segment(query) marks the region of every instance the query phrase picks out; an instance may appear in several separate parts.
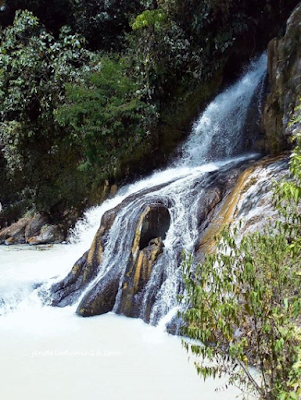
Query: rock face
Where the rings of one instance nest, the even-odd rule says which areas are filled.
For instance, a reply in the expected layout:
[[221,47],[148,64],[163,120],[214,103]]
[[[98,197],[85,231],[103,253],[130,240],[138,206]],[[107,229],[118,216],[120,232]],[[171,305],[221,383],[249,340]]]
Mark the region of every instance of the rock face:
[[268,72],[270,89],[264,109],[262,123],[266,138],[266,151],[276,153],[284,149],[289,147],[289,139],[293,132],[293,127],[288,126],[294,115],[294,109],[300,103],[301,91],[301,2],[295,9],[287,22],[286,32],[283,38],[275,38],[269,43],[268,50]]
[[[118,300],[117,312],[127,316],[135,317],[139,317],[140,307],[142,300],[143,291],[151,275],[154,264],[163,250],[163,243],[162,241],[165,237],[170,225],[170,215],[168,209],[161,204],[155,204],[147,207],[140,217],[136,230],[131,250],[131,254],[128,261],[122,288],[121,296]],[[150,301],[148,314],[146,317],[148,320],[152,304]]]
[[50,244],[61,243],[65,238],[65,234],[61,226],[55,225],[51,225],[49,216],[45,214],[44,215],[36,214],[35,216],[31,217],[22,218],[15,223],[8,227],[0,230],[0,244],[4,244],[8,245],[15,244],[24,244],[26,243],[34,245],[43,244]]
[[146,248],[151,240],[159,237],[164,240],[167,232],[170,225],[170,214],[167,208],[165,208],[162,204],[158,203],[158,204],[153,205],[145,211],[145,215],[142,219],[141,227],[141,231],[139,234],[140,238],[139,243],[139,250]]
[[[69,274],[63,281],[55,283],[52,287],[52,305],[61,307],[78,302],[77,313],[84,317],[102,314],[111,311],[130,317],[139,317],[147,322],[156,323],[166,311],[164,307],[163,293],[166,287],[166,296],[171,295],[168,288],[171,284],[172,301],[177,301],[176,296],[183,288],[181,264],[183,244],[185,240],[197,241],[197,250],[201,239],[197,240],[198,235],[208,231],[212,220],[216,223],[216,218],[236,183],[241,172],[246,168],[245,163],[241,162],[217,171],[213,171],[191,177],[191,181],[187,183],[187,193],[181,186],[177,179],[136,193],[128,197],[116,207],[103,215],[99,229],[94,238],[91,248],[77,261]],[[167,247],[163,244],[166,238]]]
[[223,202],[221,207],[214,214],[206,228],[200,232],[199,239],[195,247],[197,261],[202,262],[205,254],[210,253],[215,250],[215,238],[226,225],[239,226],[239,236],[252,232],[261,230],[267,224],[270,219],[278,218],[278,213],[273,206],[273,182],[281,180],[284,176],[288,176],[288,158],[285,154],[277,157],[268,157],[264,158],[248,168],[241,174],[231,192]]
[[52,305],[64,307],[65,306],[71,304],[79,297],[81,290],[83,290],[96,274],[98,267],[101,262],[107,234],[113,223],[116,217],[117,212],[117,208],[116,208],[105,213],[102,219],[100,227],[97,232],[92,243],[90,250],[85,253],[75,264],[70,272],[65,279],[53,285],[52,290]]
[[[119,269],[113,269],[108,273],[84,296],[77,309],[78,314],[85,317],[89,316],[102,314],[112,310],[116,302],[119,304],[116,309],[117,312],[130,317],[138,317],[141,304],[141,295],[150,277],[154,263],[162,252],[163,245],[161,237],[153,237],[159,233],[164,238],[169,227],[170,216],[168,210],[160,203],[147,206],[135,223],[135,231],[131,241],[131,249],[129,257],[127,261],[125,270]],[[67,301],[74,301],[75,294],[76,289],[81,288],[85,285],[87,281],[91,281],[93,273],[97,272],[103,250],[103,240],[111,226],[113,222],[112,214],[116,218],[116,211],[115,209],[105,214],[102,220],[101,226],[94,240],[90,251],[81,259],[81,263],[75,264],[82,267],[77,270],[79,279],[77,279],[72,286],[73,293],[66,298],[65,282],[60,286],[53,288],[57,296],[59,289],[64,297],[61,302],[54,301],[52,305],[65,305]],[[117,302],[116,298],[121,280],[122,277],[122,289],[120,297]]]
[[[80,295],[92,280],[96,277],[103,259],[103,253],[106,248],[109,232],[119,212],[136,198],[148,192],[148,189],[127,198],[121,203],[113,209],[108,211],[103,215],[100,226],[95,236],[90,249],[77,261],[71,271],[64,280],[53,285],[52,290],[52,305],[63,307],[72,303],[78,299]],[[145,265],[147,256],[141,258],[141,254],[148,254],[149,246],[155,249],[151,252],[150,258],[154,261],[158,254],[157,247],[161,248],[162,242],[169,227],[170,217],[168,210],[161,203],[154,203],[143,209],[132,222],[132,231],[128,234],[133,236],[130,242],[131,247],[131,251],[127,266],[127,275],[129,269],[140,268],[141,276],[138,280],[138,287],[141,289],[147,280],[147,274],[141,264]],[[83,316],[102,314],[106,312],[111,311],[114,306],[121,276],[121,272],[117,267],[114,271],[106,273],[105,279],[100,280],[94,288],[86,294],[78,308],[78,313]],[[117,252],[118,240],[117,238],[114,248],[110,250],[114,253]],[[165,185],[160,185],[155,188],[159,189]]]
[[265,78],[257,88],[254,94],[249,108],[247,114],[244,127],[244,133],[242,138],[243,142],[243,149],[246,151],[257,151],[263,153],[266,151],[265,146],[265,136],[261,125],[262,114],[262,110],[264,106],[266,98],[267,84],[267,79]]
[[[183,272],[181,267],[183,243],[187,236],[192,235],[189,244],[189,251],[194,251],[197,261],[202,262],[204,255],[215,250],[215,238],[225,226],[242,218],[242,224],[239,228],[242,233],[255,229],[274,215],[271,207],[272,177],[279,179],[287,170],[287,159],[280,158],[268,158],[255,162],[235,164],[216,171],[210,171],[191,178],[178,204],[175,199],[180,196],[177,190],[171,195],[173,186],[179,188],[181,180],[140,191],[128,197],[116,207],[103,215],[99,229],[95,236],[91,247],[76,263],[66,278],[52,286],[52,305],[61,307],[77,303],[77,313],[84,317],[103,314],[110,311],[130,317],[138,317],[154,325],[178,303],[177,294],[183,293]],[[169,327],[169,332],[179,332],[181,321],[175,315]],[[187,224],[187,219],[192,213],[192,218]],[[174,302],[170,304],[170,296]]]

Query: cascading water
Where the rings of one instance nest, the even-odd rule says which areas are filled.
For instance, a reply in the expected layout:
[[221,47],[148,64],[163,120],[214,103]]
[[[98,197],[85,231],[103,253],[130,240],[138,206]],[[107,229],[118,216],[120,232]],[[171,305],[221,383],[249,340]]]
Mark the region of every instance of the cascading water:
[[245,122],[250,105],[254,95],[259,86],[260,91],[258,106],[260,111],[260,99],[266,71],[267,58],[265,54],[257,61],[251,63],[249,69],[237,83],[216,97],[214,101],[210,103],[206,110],[195,123],[191,135],[183,146],[183,155],[178,165],[183,165],[196,166],[213,160],[227,158],[245,152],[243,138]]
[[[182,148],[182,157],[173,164],[171,168],[155,174],[151,177],[128,187],[120,192],[120,201],[125,199],[121,208],[115,211],[116,216],[109,230],[101,240],[103,251],[92,280],[83,284],[74,283],[74,276],[55,287],[54,304],[62,306],[69,304],[76,304],[78,313],[85,316],[100,314],[111,310],[125,315],[139,317],[146,321],[156,325],[166,314],[174,315],[172,310],[178,308],[177,295],[182,291],[181,250],[193,251],[199,239],[200,231],[208,225],[207,216],[222,203],[223,198],[228,194],[240,171],[240,167],[249,159],[255,158],[255,154],[236,155],[243,152],[242,137],[249,107],[255,92],[264,79],[266,72],[266,56],[264,55],[256,62],[252,63],[249,69],[237,83],[216,98],[208,107],[194,126],[192,133]],[[166,232],[160,232],[157,236],[165,236],[161,253],[153,264],[150,277],[142,284],[130,281],[128,276],[137,274],[137,269],[128,261],[137,258],[137,253],[145,248],[133,248],[136,232],[140,217],[147,207],[158,205],[167,209],[170,217],[169,227]],[[128,290],[129,285],[142,287],[138,290]],[[66,291],[68,285],[72,288]]]
[[[124,288],[129,284],[127,271],[129,258],[134,257],[132,253],[136,226],[142,213],[148,205],[159,205],[167,209],[170,217],[169,226],[165,234],[162,251],[153,266],[152,273],[141,290],[134,295],[132,301],[136,304],[133,316],[139,317],[155,325],[166,315],[173,316],[178,306],[177,295],[182,289],[182,278],[180,262],[182,250],[193,251],[200,237],[200,229],[205,229],[209,222],[205,219],[229,192],[240,171],[241,164],[257,156],[253,154],[238,155],[243,153],[242,137],[248,110],[255,92],[266,75],[266,56],[262,55],[260,59],[254,62],[239,81],[216,98],[207,108],[193,127],[193,131],[181,150],[182,156],[165,171],[155,173],[151,177],[121,189],[115,198],[88,212],[85,220],[77,225],[67,252],[71,256],[80,256],[91,243],[94,234],[104,213],[123,202],[104,240],[102,258],[95,275],[87,284],[77,288],[68,294],[68,301],[64,303],[60,296],[57,305],[74,304],[80,312],[91,301],[95,302],[95,296],[113,281],[115,286],[114,300],[111,309],[116,312],[126,314],[124,306],[125,299]],[[12,290],[13,294],[5,294],[0,302],[0,314],[18,307],[18,303],[24,303],[24,294],[28,297],[28,285],[19,302],[17,289]],[[45,288],[50,288],[54,281],[50,280],[34,293],[45,293]],[[60,277],[66,272],[67,265],[65,270],[60,273]],[[209,201],[207,193],[212,193]],[[204,204],[208,207],[205,211]]]

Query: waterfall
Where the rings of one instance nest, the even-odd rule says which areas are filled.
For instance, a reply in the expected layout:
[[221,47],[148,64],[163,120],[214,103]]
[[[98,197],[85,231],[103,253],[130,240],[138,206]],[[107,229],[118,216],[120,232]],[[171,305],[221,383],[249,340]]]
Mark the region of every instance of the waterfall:
[[[74,305],[79,313],[89,315],[91,307],[100,303],[97,298],[103,291],[112,303],[106,311],[112,310],[117,313],[138,317],[154,325],[158,324],[160,320],[165,322],[174,316],[179,306],[177,296],[183,289],[181,258],[182,249],[193,253],[200,239],[200,233],[207,228],[211,218],[223,203],[223,199],[229,194],[246,161],[259,157],[253,153],[244,154],[243,137],[248,110],[255,92],[264,79],[266,72],[266,55],[262,55],[257,61],[252,63],[237,83],[227,89],[212,102],[195,123],[191,134],[180,150],[181,158],[174,162],[164,171],[156,172],[151,176],[121,189],[116,197],[88,211],[85,218],[77,224],[74,230],[68,252],[79,256],[89,247],[102,217],[114,209],[114,221],[101,239],[103,250],[100,261],[94,268],[92,277],[83,285],[75,282],[72,273],[60,286],[61,276],[56,278],[53,291],[54,305]],[[127,304],[129,295],[125,290],[129,285],[129,260],[137,257],[137,253],[150,251],[154,248],[148,243],[139,245],[133,253],[135,234],[138,228],[142,214],[146,212],[147,207],[163,210],[167,210],[164,215],[169,215],[165,231],[158,234],[163,240],[149,277],[131,298],[130,313]],[[45,288],[49,289],[55,280],[50,280],[37,291],[45,296]],[[4,299],[0,304],[0,312],[11,308]],[[69,284],[73,287],[68,291]]]
[[252,62],[247,71],[239,81],[219,95],[209,105],[204,112],[194,124],[192,133],[183,147],[183,156],[179,163],[181,165],[185,165],[196,166],[217,159],[228,158],[234,155],[240,154],[244,151],[242,137],[243,139],[244,127],[248,111],[256,89],[260,86],[260,92],[262,89],[262,84],[266,75],[267,56],[264,54],[256,61]]

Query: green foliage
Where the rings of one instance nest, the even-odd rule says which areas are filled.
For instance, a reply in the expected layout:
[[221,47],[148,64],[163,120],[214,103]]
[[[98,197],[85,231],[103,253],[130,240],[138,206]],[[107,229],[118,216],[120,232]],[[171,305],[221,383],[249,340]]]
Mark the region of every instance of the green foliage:
[[290,388],[290,392],[282,392],[280,396],[280,400],[299,400],[301,395],[301,351],[299,351],[299,353],[297,361],[295,362],[289,375],[288,387]]
[[127,0],[69,0],[71,8],[70,22],[69,23],[75,31],[81,33],[88,41],[90,46],[94,49],[100,49],[106,51],[120,51],[123,47],[125,34],[130,31],[129,20],[132,15],[142,10],[141,5],[139,0],[125,1]]
[[5,0],[5,8],[1,14],[0,12],[0,25],[4,27],[4,28],[12,24],[15,16],[16,11],[21,10],[27,10],[31,12],[48,26],[46,27],[53,31],[58,32],[62,25],[66,23],[66,17],[70,11],[70,9],[68,6],[69,0],[53,0],[50,2],[46,0]]
[[8,171],[16,190],[20,192],[29,187],[34,199],[41,199],[43,191],[49,197],[50,186],[53,190],[53,196],[52,200],[43,198],[43,208],[47,203],[47,208],[61,200],[61,195],[56,191],[55,186],[59,191],[60,174],[65,168],[62,164],[63,153],[65,160],[74,163],[75,153],[70,154],[69,143],[64,132],[56,122],[54,118],[54,109],[60,104],[64,102],[65,94],[65,83],[80,80],[82,73],[89,69],[89,62],[93,60],[93,55],[84,49],[84,41],[79,35],[70,35],[67,28],[62,30],[58,40],[44,30],[37,18],[27,11],[17,13],[13,26],[9,27],[1,33],[0,54],[0,140]]
[[237,35],[241,35],[248,30],[248,26],[245,15],[237,10],[238,5],[233,2],[195,1],[175,1],[160,1],[158,8],[153,8],[154,4],[150,5],[148,9],[138,15],[132,23],[133,33],[128,38],[130,53],[136,65],[136,70],[143,79],[143,93],[148,102],[157,103],[163,120],[167,120],[169,115],[173,116],[175,111],[174,102],[171,107],[172,98],[177,98],[177,104],[184,100],[179,91],[187,96],[195,91],[195,89],[211,79],[226,61],[229,54],[235,43]]
[[[300,263],[298,257],[292,257],[286,237],[282,234],[267,235],[258,233],[244,237],[239,245],[235,244],[234,236],[227,231],[224,231],[216,254],[207,256],[203,265],[199,265],[191,276],[191,263],[186,263],[186,285],[192,306],[185,314],[185,319],[188,324],[185,333],[191,338],[200,340],[205,346],[191,345],[191,351],[201,356],[201,363],[197,367],[199,373],[204,377],[229,374],[229,384],[235,384],[240,387],[254,390],[262,399],[276,399],[282,391],[287,392],[289,375],[298,353],[297,341],[297,330],[293,322],[301,313],[301,303],[299,295],[294,289],[301,283],[300,272]],[[255,379],[248,368],[250,364],[257,368],[259,376]],[[194,274],[197,279],[191,279]]]
[[[180,108],[181,104],[201,86],[213,79],[239,48],[240,60],[254,51],[254,43],[262,43],[262,38],[266,35],[267,22],[263,15],[268,16],[273,22],[269,26],[269,36],[274,25],[275,15],[285,15],[284,11],[289,5],[282,0],[273,2],[259,0],[245,1],[229,0],[225,1],[213,0],[205,0],[201,1],[193,0],[163,0],[159,1],[144,1],[146,8],[132,23],[133,33],[128,38],[129,48],[136,65],[136,69],[143,78],[143,91],[149,102],[156,102],[162,119],[166,123],[175,113],[175,107]],[[262,14],[267,4],[271,5],[269,13]]]
[[[290,160],[290,169],[291,175],[293,179],[288,181],[284,181],[277,187],[275,195],[277,202],[281,207],[281,211],[285,213],[286,217],[289,218],[289,213],[293,212],[297,217],[297,207],[300,203],[301,199],[301,168],[300,170],[301,162],[301,135],[299,132],[294,138],[294,142],[295,146]],[[300,124],[300,119],[299,117],[294,120],[294,124]],[[296,108],[299,109],[300,107]]]
[[138,84],[128,75],[129,69],[125,58],[115,58],[104,56],[96,68],[98,71],[91,74],[87,74],[82,84],[66,85],[66,103],[56,111],[56,117],[59,123],[69,131],[73,142],[83,145],[85,157],[84,165],[97,165],[108,171],[112,170],[118,158],[127,153],[131,153],[137,144],[141,142],[147,131],[147,126],[150,122],[150,110],[140,98]]
[[[197,370],[205,379],[209,376],[229,375],[229,383],[254,391],[261,399],[297,400],[301,394],[300,380],[301,376],[300,354],[301,333],[296,321],[300,318],[301,310],[300,288],[301,280],[301,267],[300,258],[301,246],[300,233],[301,225],[300,206],[301,194],[300,187],[301,153],[300,140],[297,136],[297,144],[291,158],[291,180],[278,184],[275,196],[279,212],[282,217],[274,226],[268,226],[264,232],[245,235],[238,244],[236,238],[237,231],[232,232],[225,230],[221,235],[216,254],[207,255],[204,263],[194,268],[192,259],[186,260],[185,280],[190,306],[183,316],[187,324],[185,332],[189,337],[201,341],[204,345],[195,345],[185,344],[187,349],[200,356],[200,364],[197,364]],[[255,375],[249,369],[250,365],[257,367]]]
[[73,81],[79,78],[82,72],[81,67],[91,59],[91,55],[82,48],[84,42],[78,35],[69,35],[65,28],[58,42],[40,26],[37,18],[30,13],[26,11],[17,14],[14,25],[6,29],[1,37],[0,54],[0,96],[1,106],[0,116],[3,124],[2,133],[2,140],[7,143],[15,142],[15,147],[24,140],[30,141],[38,138],[37,135],[46,137],[50,134],[55,137],[53,113],[53,108],[64,100],[64,85],[69,81]]
[[123,0],[54,0],[50,1],[46,0],[6,0],[6,12],[0,15],[0,25],[6,27],[12,23],[16,10],[27,10],[33,13],[46,27],[50,31],[57,36],[61,28],[66,25],[70,26],[73,32],[81,34],[88,41],[90,48],[106,50],[106,51],[120,49],[122,48],[123,40],[126,32],[130,30],[128,22],[131,14],[142,11],[139,0],[133,0],[130,2]]
[[147,10],[145,11],[141,14],[137,16],[133,24],[132,23],[132,28],[133,30],[142,29],[148,27],[152,27],[155,29],[159,29],[163,25],[162,24],[166,19],[166,15],[162,9],[156,9],[154,10]]

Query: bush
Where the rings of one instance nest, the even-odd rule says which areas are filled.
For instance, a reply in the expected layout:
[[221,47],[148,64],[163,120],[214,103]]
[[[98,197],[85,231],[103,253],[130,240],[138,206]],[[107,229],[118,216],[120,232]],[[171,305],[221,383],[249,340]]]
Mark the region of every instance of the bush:
[[[203,345],[185,343],[185,347],[201,358],[196,368],[205,380],[209,376],[218,376],[228,373],[229,379],[228,384],[237,385],[242,389],[253,391],[262,399],[297,400],[301,393],[300,381],[301,377],[300,351],[301,335],[297,323],[301,310],[300,286],[301,282],[301,265],[300,261],[301,243],[300,237],[301,223],[300,209],[301,191],[300,179],[301,159],[300,137],[296,137],[297,145],[291,158],[291,168],[292,180],[278,185],[275,196],[277,205],[282,218],[275,226],[268,226],[265,232],[245,235],[239,244],[235,239],[237,231],[232,232],[228,229],[223,232],[218,245],[216,254],[207,255],[204,263],[194,269],[192,258],[185,262],[185,282],[190,305],[184,315],[186,323],[185,333],[191,338],[201,341]],[[255,376],[248,367],[255,366],[256,370]]]

